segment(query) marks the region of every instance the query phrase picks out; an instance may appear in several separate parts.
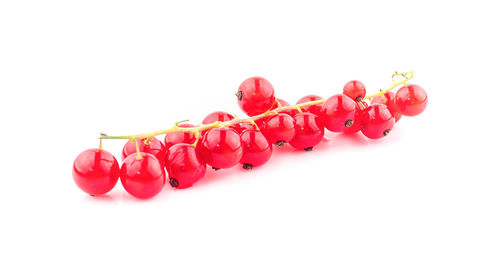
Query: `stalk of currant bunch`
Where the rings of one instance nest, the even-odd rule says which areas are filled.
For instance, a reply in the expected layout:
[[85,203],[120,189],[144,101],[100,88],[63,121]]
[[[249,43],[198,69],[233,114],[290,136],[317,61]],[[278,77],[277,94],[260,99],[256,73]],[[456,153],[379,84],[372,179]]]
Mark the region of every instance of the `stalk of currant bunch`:
[[[246,170],[267,163],[271,156],[273,145],[282,146],[287,143],[295,148],[309,151],[322,141],[325,128],[333,132],[351,134],[361,131],[368,138],[377,139],[387,136],[395,124],[403,115],[414,116],[422,112],[427,104],[427,94],[420,86],[406,83],[415,76],[413,72],[396,73],[392,77],[393,85],[375,94],[367,96],[364,84],[357,80],[350,81],[344,86],[342,94],[336,94],[326,99],[316,95],[309,95],[302,98],[293,106],[275,96],[274,89],[269,81],[260,77],[253,77],[243,81],[236,94],[239,106],[250,117],[241,119],[221,111],[210,113],[199,126],[187,124],[187,120],[178,122],[171,128],[148,133],[120,136],[109,136],[101,133],[99,148],[84,151],[75,160],[73,168],[73,177],[80,188],[91,195],[105,194],[115,186],[119,177],[126,191],[137,198],[149,198],[159,193],[168,178],[172,187],[180,189],[190,187],[204,176],[207,164],[214,169],[230,168],[240,163]],[[122,151],[123,162],[121,168],[113,155],[102,149],[102,139],[128,139]],[[157,139],[157,135],[165,135],[164,143]],[[400,85],[404,85],[396,93],[390,92]]]

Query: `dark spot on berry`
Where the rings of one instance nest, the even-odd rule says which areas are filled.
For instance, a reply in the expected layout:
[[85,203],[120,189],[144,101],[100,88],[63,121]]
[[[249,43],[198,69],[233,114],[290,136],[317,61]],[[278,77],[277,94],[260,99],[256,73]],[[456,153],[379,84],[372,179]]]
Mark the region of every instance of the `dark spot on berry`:
[[360,102],[364,99],[360,96],[358,96],[358,98],[357,96],[355,100],[358,102]]
[[217,171],[221,169],[221,168],[212,167],[213,170]]
[[386,136],[390,133],[391,129],[386,129],[388,130],[385,130],[383,134],[385,135],[383,136]]
[[95,197],[97,195],[89,194],[90,196]]
[[360,126],[362,131],[363,130],[365,129],[363,125]]
[[237,93],[236,94],[236,95],[239,101],[243,100],[242,99],[242,93],[239,89]]
[[243,168],[247,170],[251,170],[253,167],[253,165],[249,164],[245,164],[247,163],[243,164]]
[[308,147],[303,150],[307,151],[312,151],[313,149],[313,147]]
[[287,143],[285,141],[281,140],[279,141],[278,142],[277,140],[276,145],[280,147],[281,146],[285,145]]
[[175,188],[176,187],[179,185],[177,180],[175,178],[171,178],[169,182],[171,186]]
[[351,127],[353,123],[353,120],[347,120],[345,123],[345,127]]

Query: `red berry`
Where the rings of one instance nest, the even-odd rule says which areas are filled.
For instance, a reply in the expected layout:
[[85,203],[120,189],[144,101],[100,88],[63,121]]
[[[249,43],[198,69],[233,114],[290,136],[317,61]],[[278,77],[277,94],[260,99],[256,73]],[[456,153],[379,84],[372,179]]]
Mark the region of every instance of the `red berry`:
[[133,196],[138,198],[145,199],[150,198],[158,194],[164,186],[166,175],[163,167],[156,157],[148,153],[140,152],[141,158],[137,158],[136,154],[127,157],[123,163],[120,172],[120,176],[121,182],[125,190]]
[[243,151],[242,149],[240,136],[234,129],[228,128],[213,128],[206,133],[201,142],[200,151],[203,158],[206,163],[217,169],[224,168],[229,168],[238,164],[242,156]]
[[238,103],[240,107],[247,115],[252,116],[257,115],[270,110],[275,102],[274,90],[270,82],[265,79],[261,77],[252,77],[243,81],[239,87],[237,94],[238,99]]
[[361,130],[360,119],[363,112],[368,106],[366,102],[362,101],[356,103],[356,111],[352,125],[344,131],[344,133],[349,134],[353,134],[358,132]]
[[[190,132],[175,132],[171,133],[166,134],[164,142],[165,148],[164,150],[168,151],[169,148],[174,145],[180,143],[193,144],[196,140],[194,133]],[[195,125],[184,123],[178,125],[178,127],[188,128],[193,127]]]
[[249,129],[241,134],[241,141],[243,149],[243,153],[242,157],[240,161],[245,169],[250,169],[253,167],[262,165],[270,159],[272,152],[272,146],[264,136],[261,131],[254,129]]
[[171,186],[180,189],[191,187],[196,182],[204,176],[206,169],[206,165],[202,160],[200,155],[197,153],[196,148],[189,144],[183,143],[179,143],[170,148],[166,155],[165,165],[170,178],[170,182]]
[[289,143],[297,149],[303,149],[307,151],[312,150],[312,147],[318,144],[322,140],[324,133],[324,128],[317,116],[311,113],[300,113],[294,116],[295,122],[295,127],[296,135]]
[[[315,114],[316,116],[320,116],[322,105],[320,104],[316,104],[318,105],[315,105],[304,107],[301,108],[303,112],[309,112]],[[322,100],[323,98],[319,96],[315,95],[308,95],[298,100],[296,104],[300,104],[308,102]]]
[[326,100],[322,107],[320,118],[323,125],[329,130],[335,132],[342,132],[346,130],[353,124],[356,110],[356,102],[349,97],[343,94],[338,94],[333,96]]
[[385,136],[390,132],[393,127],[395,122],[393,117],[386,105],[380,104],[372,104],[366,109],[364,111],[361,117],[361,130],[364,135],[369,138],[373,139],[377,139],[381,138]]
[[[294,116],[298,113],[298,111],[294,109],[290,110],[289,110],[281,112],[289,115],[293,117]],[[290,104],[286,101],[282,99],[278,98],[275,100],[279,101],[279,102],[282,108],[283,107],[290,106]],[[274,109],[278,108],[278,104],[276,102],[272,108],[273,109]]]
[[392,92],[388,92],[384,94],[384,97],[380,96],[375,97],[371,100],[371,104],[375,104],[376,103],[381,104],[385,104],[395,119],[395,122],[398,122],[401,117],[401,113],[397,110],[395,102],[395,94]]
[[294,118],[287,114],[283,113],[280,113],[276,115],[269,118],[266,122],[265,128],[262,130],[264,134],[270,142],[276,144],[280,146],[291,140],[295,137],[295,122]]
[[215,111],[217,112],[213,112],[207,115],[202,122],[202,124],[210,124],[218,121],[222,122],[229,121],[235,118],[234,117],[234,116],[228,113],[221,111]]
[[119,166],[117,161],[113,155],[107,151],[98,149],[88,149],[78,155],[73,164],[73,179],[80,189],[91,195],[101,195],[110,191],[116,185],[119,175]]
[[[137,139],[139,146],[140,152],[145,152],[153,155],[157,158],[159,162],[163,163],[165,155],[165,149],[163,143],[159,140],[154,137],[147,142],[146,143],[147,138],[141,139]],[[136,153],[136,146],[135,142],[129,141],[124,145],[122,152],[122,161],[130,155]]]
[[359,102],[363,100],[366,95],[366,89],[363,83],[359,81],[355,80],[353,80],[346,83],[343,89],[343,94],[347,95],[348,96],[352,99]]
[[401,88],[397,91],[396,96],[395,102],[397,109],[402,115],[409,116],[415,116],[423,112],[427,105],[427,94],[425,90],[419,86],[414,84],[410,84]]
[[238,134],[242,134],[245,131],[249,129],[255,129],[255,126],[249,123],[240,123],[230,127],[233,128]]

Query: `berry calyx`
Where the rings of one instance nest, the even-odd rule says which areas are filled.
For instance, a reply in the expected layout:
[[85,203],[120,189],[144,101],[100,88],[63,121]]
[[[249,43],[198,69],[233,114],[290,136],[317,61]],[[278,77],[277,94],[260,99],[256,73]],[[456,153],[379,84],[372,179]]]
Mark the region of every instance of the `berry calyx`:
[[318,117],[311,113],[306,112],[297,114],[294,118],[295,122],[295,128],[296,136],[288,143],[297,149],[303,149],[309,152],[316,145],[321,141],[324,135],[324,128],[320,121]]
[[342,94],[337,94],[327,99],[323,105],[320,115],[320,119],[323,125],[329,130],[335,132],[341,132],[346,131],[349,127],[353,125],[355,115],[356,111],[356,102],[352,99],[346,95]]
[[346,134],[353,134],[358,132],[361,130],[360,119],[363,112],[368,106],[366,102],[362,101],[356,103],[356,111],[355,113],[353,122],[351,126],[347,128],[344,132]]
[[137,156],[128,156],[124,161],[120,170],[120,179],[124,188],[128,193],[137,198],[144,199],[150,198],[158,194],[164,186],[166,178],[165,170],[156,157],[148,153],[140,152],[140,158]]
[[366,95],[366,90],[365,85],[361,82],[357,80],[353,80],[346,83],[343,88],[343,93],[352,99],[358,102],[362,101]]
[[[140,152],[148,153],[153,155],[157,158],[159,162],[163,163],[165,155],[165,149],[163,143],[155,137],[150,138],[152,139],[145,138],[141,139],[137,139]],[[124,146],[122,150],[122,161],[132,154],[137,153],[136,143],[132,141],[128,141]]]
[[261,131],[254,129],[248,129],[241,134],[241,141],[243,149],[243,154],[240,163],[243,164],[243,168],[247,169],[251,169],[254,167],[259,166],[265,163],[270,159],[272,152],[272,145],[268,141]]
[[[320,104],[316,104],[318,105],[314,105],[301,108],[303,112],[309,112],[315,114],[316,116],[320,116],[322,108],[322,105]],[[300,104],[312,101],[317,101],[322,100],[324,99],[320,96],[314,95],[307,95],[298,100],[296,104]]]
[[377,103],[380,104],[385,104],[395,119],[395,122],[398,122],[402,115],[397,109],[395,102],[395,94],[392,92],[388,92],[384,94],[384,97],[380,96],[377,96],[372,99],[371,104]]
[[421,87],[417,85],[413,84],[409,84],[409,85],[401,87],[396,94],[395,102],[397,109],[402,115],[409,116],[415,116],[423,112],[427,105],[427,94],[425,90]]
[[[165,136],[164,143],[164,149],[168,152],[169,148],[176,144],[183,143],[189,144],[193,144],[196,140],[194,133],[190,132],[175,132],[171,133],[167,133]],[[178,127],[187,128],[191,128],[195,126],[187,123],[183,123],[178,125]]]
[[371,139],[378,139],[388,135],[392,129],[395,122],[393,117],[386,105],[382,104],[373,104],[366,108],[361,117],[361,130],[363,134],[367,137]]
[[240,136],[234,129],[228,128],[213,128],[208,131],[203,138],[200,146],[200,150],[203,160],[208,164],[214,168],[230,168],[238,164],[241,158],[243,153]]
[[94,196],[106,194],[108,192],[113,189],[119,177],[119,165],[115,157],[110,152],[100,149],[95,148],[93,149],[89,149],[84,151],[78,155],[74,162],[72,174],[75,182],[82,191]]
[[190,187],[204,176],[206,169],[206,165],[202,160],[195,147],[189,144],[183,143],[179,143],[171,147],[167,153],[165,164],[170,180],[170,185],[175,188],[182,189]]
[[280,113],[276,115],[269,118],[266,122],[263,131],[264,134],[270,142],[278,145],[282,145],[291,140],[295,137],[295,122],[294,118],[287,114],[283,113]]
[[252,77],[243,81],[239,87],[237,93],[238,103],[240,107],[248,116],[252,116],[260,114],[270,110],[275,102],[274,90],[270,82],[265,79],[261,77]]

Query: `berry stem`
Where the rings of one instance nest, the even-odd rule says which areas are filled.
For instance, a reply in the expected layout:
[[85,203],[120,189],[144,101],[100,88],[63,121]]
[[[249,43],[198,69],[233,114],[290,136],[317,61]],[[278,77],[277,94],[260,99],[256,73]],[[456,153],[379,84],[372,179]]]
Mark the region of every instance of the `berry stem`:
[[[384,94],[392,90],[398,86],[400,85],[404,85],[406,86],[408,81],[413,78],[414,74],[414,72],[412,71],[400,73],[396,71],[393,75],[392,77],[393,85],[387,89],[381,89],[379,93],[376,93],[371,95],[365,96],[364,100],[365,99],[371,99],[377,96],[381,96],[384,97]],[[398,76],[400,76],[405,78],[397,82],[394,78]]]

